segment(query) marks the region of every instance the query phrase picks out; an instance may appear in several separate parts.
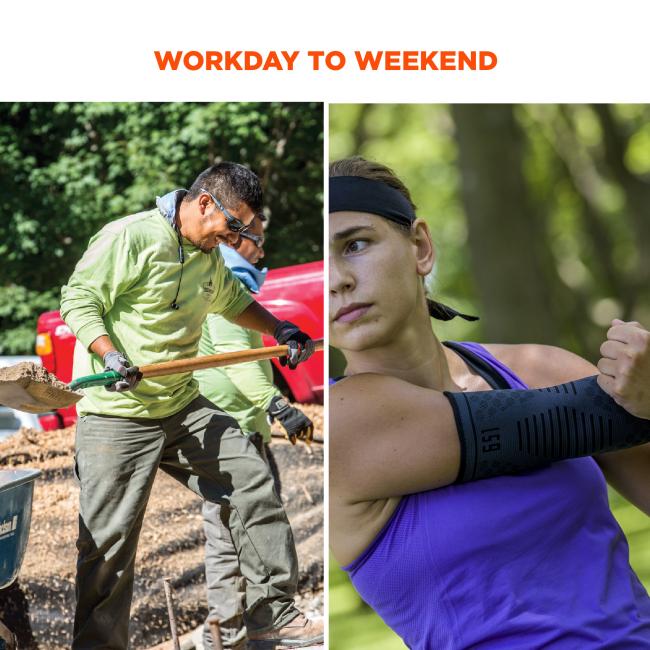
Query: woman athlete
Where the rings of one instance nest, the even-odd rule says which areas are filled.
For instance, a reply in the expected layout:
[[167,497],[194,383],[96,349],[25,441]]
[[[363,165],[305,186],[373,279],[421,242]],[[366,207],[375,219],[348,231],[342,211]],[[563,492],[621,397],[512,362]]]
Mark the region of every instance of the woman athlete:
[[[605,478],[636,506],[650,515],[650,445],[602,453],[650,440],[648,421],[631,417],[596,386],[596,367],[568,351],[541,345],[441,344],[430,327],[430,314],[447,319],[456,313],[426,298],[423,280],[434,265],[435,255],[427,225],[417,218],[407,188],[384,166],[353,157],[330,165],[330,341],[346,355],[346,376],[332,387],[330,398],[330,540],[334,554],[361,595],[411,648],[443,650],[475,649],[636,650],[650,647],[650,598],[629,565],[628,545],[608,506]],[[616,323],[602,349],[599,383],[630,411],[649,418],[650,400],[642,391],[650,386],[649,334],[637,324]],[[554,390],[524,390],[562,384]]]

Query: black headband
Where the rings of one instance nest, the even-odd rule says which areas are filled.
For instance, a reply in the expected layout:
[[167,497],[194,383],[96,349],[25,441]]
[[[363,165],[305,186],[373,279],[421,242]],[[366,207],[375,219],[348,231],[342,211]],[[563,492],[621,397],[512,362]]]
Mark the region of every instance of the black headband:
[[402,193],[383,182],[355,176],[342,176],[329,178],[329,213],[344,211],[361,212],[378,215],[400,224],[410,227],[417,217],[410,203]]
[[[341,176],[329,178],[329,213],[346,211],[368,213],[384,217],[399,224],[410,227],[416,219],[415,213],[410,203],[400,191],[380,181],[354,176]],[[477,317],[466,315],[436,301],[428,300],[429,313],[434,318],[446,321],[450,320],[457,316],[469,321],[477,320]]]

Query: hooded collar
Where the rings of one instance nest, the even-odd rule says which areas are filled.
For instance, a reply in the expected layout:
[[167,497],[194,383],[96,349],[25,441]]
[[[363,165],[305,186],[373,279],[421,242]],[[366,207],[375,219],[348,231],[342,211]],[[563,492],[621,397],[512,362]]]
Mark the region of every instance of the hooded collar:
[[253,293],[259,293],[260,290],[266,278],[268,268],[258,269],[242,256],[234,249],[224,244],[220,244],[219,247],[220,252],[224,259],[226,265],[233,273]]
[[188,192],[184,189],[178,189],[167,193],[161,197],[156,197],[156,206],[164,217],[175,230],[176,228],[176,224],[175,219],[178,205],[182,199]]

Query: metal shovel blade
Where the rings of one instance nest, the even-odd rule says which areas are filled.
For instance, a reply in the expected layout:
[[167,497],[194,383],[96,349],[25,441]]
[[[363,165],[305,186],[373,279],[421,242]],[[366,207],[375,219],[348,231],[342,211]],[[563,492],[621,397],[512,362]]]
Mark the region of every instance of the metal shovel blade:
[[84,396],[80,393],[69,390],[65,384],[49,373],[42,367],[32,363],[24,362],[13,366],[0,369],[0,404],[19,410],[31,413],[41,413],[74,405]]

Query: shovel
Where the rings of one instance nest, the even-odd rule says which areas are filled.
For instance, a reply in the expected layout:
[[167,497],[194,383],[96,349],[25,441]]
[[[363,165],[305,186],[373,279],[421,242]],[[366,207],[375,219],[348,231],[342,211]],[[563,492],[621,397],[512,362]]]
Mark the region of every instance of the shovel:
[[[115,371],[108,371],[79,378],[67,385],[48,373],[42,367],[29,363],[21,363],[16,366],[0,369],[0,404],[19,410],[34,413],[39,413],[71,406],[78,402],[83,396],[80,389],[96,386],[109,386],[123,377]],[[139,370],[144,379],[242,363],[286,356],[288,352],[288,345],[272,346],[171,361],[139,366]],[[323,350],[323,339],[314,340],[316,350]]]

